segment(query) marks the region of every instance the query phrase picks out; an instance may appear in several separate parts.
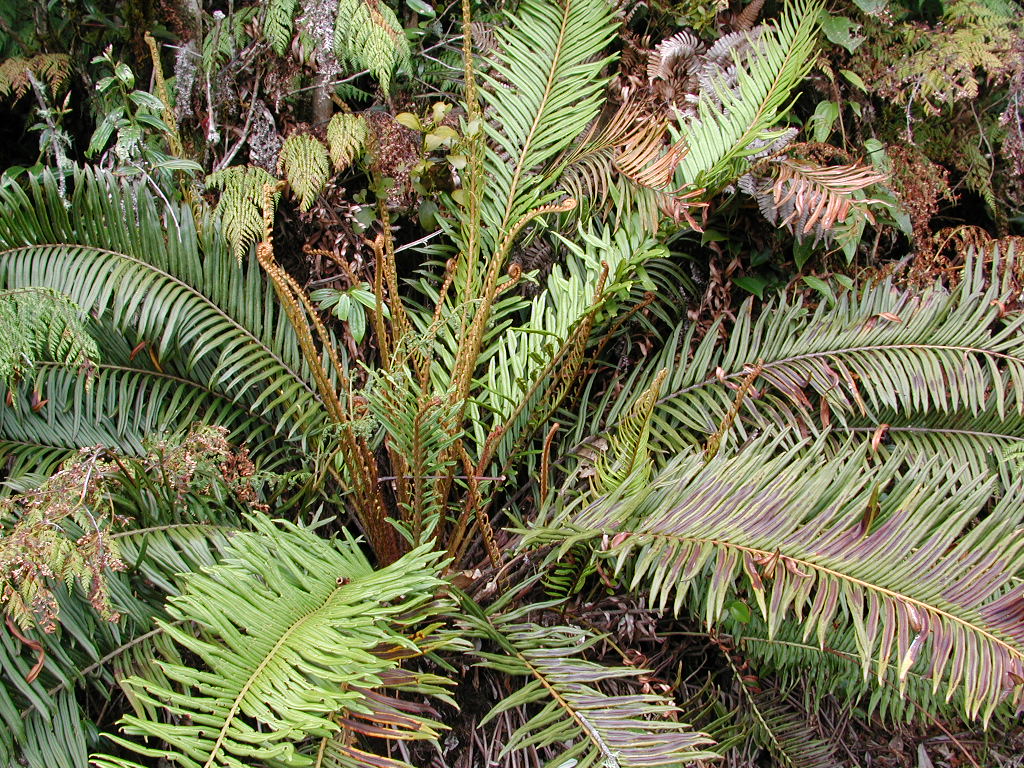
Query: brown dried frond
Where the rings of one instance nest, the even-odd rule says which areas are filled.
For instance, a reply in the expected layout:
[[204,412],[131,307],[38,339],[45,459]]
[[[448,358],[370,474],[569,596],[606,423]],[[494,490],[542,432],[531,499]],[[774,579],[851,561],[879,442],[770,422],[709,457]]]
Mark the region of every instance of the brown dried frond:
[[1017,63],[1008,84],[1006,108],[999,118],[1000,125],[1007,131],[1000,148],[1001,153],[1011,167],[1011,174],[1020,182],[1024,177],[1024,38],[1018,38],[1011,52],[1011,59]]
[[894,189],[899,197],[901,205],[910,217],[915,247],[919,254],[931,254],[933,250],[930,223],[932,218],[938,213],[940,200],[954,200],[954,194],[949,183],[949,171],[928,159],[920,149],[910,144],[888,145],[886,151],[891,160],[891,177]]
[[53,54],[45,53],[36,55],[28,59],[15,57],[0,62],[0,98],[9,98],[13,101],[20,99],[30,88],[32,75],[50,87],[51,95],[54,95],[67,84],[70,67],[70,57],[66,54]]
[[471,22],[472,29],[473,45],[477,52],[486,55],[499,49],[499,42],[495,33],[493,24],[476,21]]
[[[870,166],[852,165],[826,167],[791,159],[781,161],[774,191],[776,204],[781,205],[790,199],[794,200],[797,215],[802,218],[807,210],[811,212],[804,225],[804,233],[809,232],[820,218],[825,229],[845,219],[853,203],[849,196],[854,192],[886,180],[886,176]],[[865,208],[865,212],[871,220],[870,214]]]
[[[937,277],[947,277],[954,280],[968,253],[972,251],[985,260],[990,261],[996,251],[1004,256],[999,263],[1000,268],[1008,269],[1017,282],[1024,281],[1024,260],[1018,257],[1012,260],[1004,257],[1007,253],[1024,254],[1024,236],[1008,236],[995,238],[985,229],[976,225],[960,225],[941,229],[933,237],[936,264],[943,264],[943,271],[949,275],[929,275],[933,279]],[[1021,296],[1021,286],[1017,285],[1007,293],[1012,296]],[[1006,311],[1012,306],[1004,303],[1001,308]],[[1018,309],[1020,305],[1019,301],[1014,301],[1013,308]]]
[[657,79],[669,80],[679,71],[683,69],[695,71],[698,57],[706,50],[705,44],[694,34],[687,29],[662,41],[648,54],[647,67],[647,74],[650,81]]
[[672,182],[674,172],[689,150],[681,140],[672,144],[663,152],[665,136],[667,128],[665,124],[649,123],[624,143],[614,161],[616,169],[637,185],[662,190]]
[[[54,584],[79,582],[98,614],[113,622],[120,618],[110,602],[105,577],[107,572],[125,569],[109,529],[125,523],[126,519],[114,513],[104,496],[115,480],[111,479],[117,470],[116,464],[102,459],[107,453],[101,448],[83,449],[79,461],[69,463],[35,490],[0,501],[0,605],[8,616],[24,629],[37,625],[47,633],[55,631],[60,607],[52,588]],[[85,532],[79,536],[72,532],[75,526]],[[67,520],[74,524],[70,530],[64,527]]]
[[[657,201],[659,209],[677,224],[681,224],[684,220],[695,232],[703,232],[703,226],[706,222],[709,203],[700,199],[706,191],[703,187],[681,193],[674,191],[659,191],[657,195]],[[694,210],[700,210],[703,220],[699,224],[693,217]]]
[[751,30],[758,19],[765,0],[752,0],[731,20],[731,25],[734,30],[742,31]]
[[609,214],[610,194],[616,174],[626,178],[632,183],[633,202],[648,213],[652,227],[656,227],[660,212],[671,217],[677,222],[685,221],[700,230],[690,211],[706,205],[695,201],[701,190],[681,195],[670,188],[674,172],[686,154],[688,148],[680,142],[668,144],[667,121],[651,113],[651,105],[640,96],[625,101],[607,120],[597,122],[566,158],[561,186],[577,200],[587,200],[602,214]]
[[[856,163],[832,166],[821,165],[812,161],[787,157],[780,157],[760,163],[741,184],[741,188],[755,197],[765,217],[771,222],[789,228],[799,239],[814,231],[816,241],[827,236],[840,223],[845,221],[851,210],[856,210],[873,223],[874,219],[866,205],[876,200],[854,198],[854,193],[886,180],[886,176],[872,167]],[[766,177],[759,175],[766,172],[770,175]]]
[[650,89],[647,74],[648,59],[651,53],[649,36],[636,34],[626,29],[622,29],[620,35],[623,45],[619,60],[617,74],[609,86],[609,98],[615,103],[625,103],[631,101],[648,101],[650,97]]

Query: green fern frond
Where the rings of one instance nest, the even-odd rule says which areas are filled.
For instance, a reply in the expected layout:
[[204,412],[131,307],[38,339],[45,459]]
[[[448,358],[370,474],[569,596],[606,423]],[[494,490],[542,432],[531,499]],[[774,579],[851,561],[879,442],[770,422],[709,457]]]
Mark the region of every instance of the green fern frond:
[[609,436],[609,446],[607,451],[600,453],[595,464],[593,487],[596,494],[605,494],[618,491],[629,492],[624,486],[638,490],[648,483],[653,469],[649,449],[649,437],[652,415],[659,396],[661,387],[667,375],[667,369],[662,369],[655,378],[650,387],[639,394],[626,417],[619,422],[614,433]]
[[284,140],[278,162],[278,171],[284,173],[293,192],[300,202],[300,209],[306,212],[310,209],[329,178],[331,165],[327,150],[322,143],[309,134],[293,134]]
[[547,595],[554,599],[564,600],[577,594],[582,590],[588,579],[597,572],[597,563],[593,546],[587,543],[581,543],[560,555],[558,559],[549,564],[542,579],[542,584]]
[[455,463],[450,450],[462,434],[457,427],[462,404],[450,396],[435,396],[423,391],[408,370],[397,370],[391,373],[377,371],[365,392],[370,411],[387,433],[386,443],[396,461],[395,485],[403,512],[401,529],[413,547],[432,538],[443,511],[444,489],[450,468]]
[[794,0],[785,5],[778,22],[770,22],[758,27],[759,33],[751,42],[744,57],[731,55],[730,77],[735,77],[735,87],[726,86],[723,72],[709,74],[711,89],[700,92],[696,114],[680,120],[679,133],[689,150],[676,172],[674,183],[677,188],[702,187],[715,191],[741,174],[744,159],[758,153],[787,130],[774,127],[791,99],[793,90],[804,78],[812,65],[819,14],[822,8],[818,0]]
[[479,361],[487,365],[483,379],[487,388],[482,400],[495,415],[494,426],[507,425],[495,453],[503,465],[522,449],[525,438],[541,427],[557,408],[573,383],[588,343],[590,328],[617,316],[630,298],[631,290],[644,282],[644,264],[665,255],[666,250],[640,228],[630,226],[616,227],[609,225],[580,227],[577,233],[581,244],[559,237],[567,252],[563,265],[555,265],[547,279],[545,290],[531,302],[526,321],[509,327],[499,324],[492,333]]
[[[47,174],[24,190],[12,184],[0,191],[0,284],[6,289],[44,287],[66,293],[72,301],[99,318],[97,340],[107,363],[142,381],[161,380],[165,396],[160,403],[143,401],[138,384],[129,385],[131,409],[119,407],[117,389],[102,389],[105,404],[95,408],[118,414],[105,425],[92,424],[94,429],[123,434],[138,416],[169,426],[177,409],[187,419],[206,418],[196,403],[211,394],[224,405],[217,418],[230,418],[233,430],[242,422],[228,413],[232,409],[268,420],[281,438],[297,432],[296,446],[314,439],[325,414],[292,327],[252,259],[240,269],[226,246],[218,228],[206,221],[201,236],[189,205],[166,205],[142,188],[133,188],[103,172],[82,172],[76,176],[69,208],[65,207],[56,179]],[[87,420],[81,411],[54,418],[58,441],[42,440],[45,445],[65,444]],[[4,437],[14,436],[16,416],[8,408],[0,418],[5,419]],[[137,452],[140,434],[126,438],[128,452]],[[47,407],[55,409],[57,401],[42,390],[39,397],[52,400]],[[66,383],[65,396],[81,385]],[[87,399],[79,389],[74,390],[77,402]]]
[[[1019,484],[1000,499],[993,498],[994,480],[978,484],[963,467],[915,465],[907,469],[900,456],[868,467],[865,448],[848,447],[829,459],[823,443],[778,452],[776,443],[760,439],[728,459],[716,458],[705,466],[700,455],[681,456],[671,462],[642,499],[609,497],[565,518],[562,548],[586,538],[609,535],[608,555],[618,571],[628,571],[633,589],[643,584],[656,604],[690,608],[710,627],[721,620],[727,595],[739,592],[757,603],[771,639],[782,625],[795,619],[804,640],[813,636],[821,648],[835,636],[851,636],[864,679],[873,674],[879,682],[895,667],[901,692],[911,668],[921,659],[935,692],[962,694],[964,716],[988,721],[1000,703],[1019,711],[1024,703],[1024,628],[1019,619],[1024,590],[1014,577],[1024,565],[1024,540],[1017,529],[1023,490]],[[546,541],[550,530],[535,534]],[[704,589],[690,593],[697,581]]]
[[[205,669],[166,662],[162,668],[173,685],[169,688],[139,677],[127,681],[141,699],[159,705],[178,717],[168,723],[128,715],[120,721],[125,735],[152,737],[168,745],[164,749],[112,735],[118,745],[145,756],[170,755],[183,767],[248,765],[253,760],[273,760],[292,765],[306,764],[296,745],[304,737],[324,737],[353,727],[332,717],[337,714],[375,712],[373,691],[385,684],[400,659],[417,655],[425,650],[410,635],[441,607],[433,596],[439,587],[437,555],[420,547],[390,566],[374,571],[353,539],[332,542],[288,523],[278,528],[263,518],[252,518],[256,531],[233,536],[226,561],[189,577],[184,594],[169,601],[170,617],[196,623],[200,635],[162,621],[160,626],[178,645],[200,658]],[[130,765],[119,758],[102,757],[102,765]]]
[[340,59],[355,67],[368,70],[376,78],[385,94],[390,94],[392,78],[396,70],[407,70],[410,66],[410,50],[403,28],[391,8],[381,0],[339,0],[335,28],[335,52]]
[[327,127],[327,142],[332,163],[335,172],[341,172],[347,168],[363,150],[368,134],[368,127],[365,119],[361,116],[345,113],[337,113],[331,119]]
[[[34,767],[69,766],[84,768],[87,762],[82,749],[98,747],[95,725],[74,702],[109,699],[128,672],[159,675],[158,652],[170,651],[164,658],[173,658],[174,651],[160,630],[153,630],[153,617],[161,615],[164,596],[178,593],[176,574],[216,563],[225,547],[227,530],[219,527],[193,525],[188,527],[122,531],[113,534],[127,564],[141,567],[138,575],[133,571],[108,573],[107,582],[112,603],[122,617],[116,624],[103,620],[80,595],[55,582],[54,589],[59,601],[58,630],[51,634],[36,630],[26,630],[27,637],[41,646],[46,661],[35,680],[29,675],[40,654],[7,632],[0,633],[0,724],[0,755],[10,754],[9,765],[29,761]],[[118,512],[136,512],[142,525],[153,525],[159,518],[150,517],[150,510],[125,508],[116,501]],[[122,475],[119,479],[123,488],[134,480]]]
[[294,23],[294,15],[298,0],[270,0],[265,7],[263,19],[263,36],[270,44],[273,51],[280,56],[284,55],[291,43]]
[[14,290],[0,290],[0,381],[10,387],[34,362],[45,355],[67,366],[84,368],[100,360],[100,353],[95,341],[88,333],[81,318],[81,310],[67,296],[46,288],[27,288]]
[[482,665],[527,680],[519,689],[497,704],[485,718],[485,722],[513,709],[534,707],[525,724],[515,731],[502,750],[501,759],[521,749],[538,749],[550,753],[549,765],[571,765],[577,768],[660,766],[676,766],[718,757],[707,749],[712,739],[671,718],[678,711],[670,699],[652,694],[621,693],[615,696],[602,691],[602,682],[635,680],[642,672],[634,667],[610,667],[586,660],[585,654],[602,640],[600,636],[575,626],[543,626],[525,621],[521,609],[502,616],[492,608],[485,612],[464,598],[463,605],[471,634],[496,645],[496,651],[476,651]]
[[[910,441],[918,433],[917,451],[928,449],[927,434],[941,435],[943,418],[960,443],[978,437],[975,466],[988,462],[985,455],[993,445],[1022,438],[1020,415],[1024,410],[1024,345],[1020,331],[1024,318],[1018,315],[999,318],[998,303],[1009,289],[1000,278],[1006,259],[996,254],[996,267],[983,269],[980,260],[970,256],[961,281],[952,292],[938,285],[919,294],[898,288],[892,281],[838,296],[833,306],[823,303],[810,311],[801,300],[777,299],[755,316],[751,301],[742,308],[724,346],[714,330],[690,353],[691,339],[679,329],[667,342],[662,353],[632,374],[621,391],[628,393],[646,388],[662,368],[670,370],[653,418],[652,446],[671,455],[714,434],[734,404],[736,392],[758,357],[763,365],[741,407],[728,441],[741,442],[760,429],[778,433],[779,426],[818,432],[828,427],[855,432],[867,443],[876,431]],[[630,397],[608,393],[594,411],[609,429],[626,415]],[[575,439],[600,430],[600,421],[579,426]]]
[[755,742],[770,753],[776,765],[788,768],[834,768],[836,764],[834,749],[827,743],[819,738],[808,726],[806,714],[799,712],[776,691],[754,689],[757,683],[751,684],[741,678],[738,669],[730,655],[729,662],[736,677],[744,705],[745,714],[753,723],[752,735]]
[[[277,188],[278,180],[261,168],[248,165],[231,167],[207,175],[205,183],[208,188],[221,190],[220,199],[215,210],[225,236],[231,245],[239,264],[249,247],[263,237],[264,226],[262,209],[264,184]],[[280,197],[280,192],[274,192],[275,205]]]
[[[755,663],[759,673],[769,675],[787,690],[797,686],[809,692],[827,691],[845,712],[859,708],[887,725],[920,721],[923,713],[951,720],[958,720],[964,708],[963,692],[957,691],[947,699],[943,691],[934,692],[927,658],[919,658],[900,681],[898,664],[890,663],[886,668],[880,685],[875,677],[865,679],[855,637],[850,633],[834,633],[823,647],[813,638],[804,639],[802,629],[796,622],[785,622],[770,639],[762,618],[756,614],[741,625],[725,617],[724,628],[745,656]],[[1013,712],[1000,709],[994,713],[993,721],[1013,722]]]
[[[301,455],[275,445],[273,422],[246,413],[231,398],[179,377],[107,364],[97,366],[91,380],[64,366],[42,363],[20,391],[11,393],[12,406],[0,408],[0,455],[8,464],[8,480],[16,481],[26,472],[49,474],[64,459],[89,446],[103,445],[123,455],[146,456],[145,436],[172,433],[203,419],[226,426],[231,441],[248,444],[262,467],[268,469],[288,458]],[[7,397],[7,391],[0,385],[0,397]]]
[[258,5],[237,9],[228,16],[219,18],[215,15],[213,27],[202,39],[202,64],[204,72],[210,77],[241,49],[251,42],[250,34],[260,10]]
[[[65,691],[55,697],[55,704],[50,721],[37,715],[28,717],[25,724],[24,739],[20,746],[20,758],[31,768],[48,768],[55,765],[83,768],[88,764],[89,733],[90,727],[95,728],[86,718],[73,693]],[[11,760],[10,765],[18,765],[17,761]]]
[[748,695],[749,711],[753,716],[760,743],[765,746],[775,759],[777,765],[792,768],[834,768],[836,761],[834,751],[830,745],[820,739],[808,728],[806,715],[796,712],[784,702],[777,700],[768,693],[752,694]]
[[[486,237],[502,236],[533,210],[554,200],[561,194],[551,189],[558,175],[534,172],[554,160],[586,127],[600,110],[605,80],[600,73],[609,60],[600,56],[616,31],[611,8],[604,0],[561,0],[554,2],[531,0],[520,4],[509,28],[496,28],[501,53],[492,60],[494,73],[482,76],[488,87],[480,97],[493,111],[493,120],[487,123],[487,132],[494,145],[487,155],[488,182],[483,207]],[[491,251],[499,244],[492,242]]]

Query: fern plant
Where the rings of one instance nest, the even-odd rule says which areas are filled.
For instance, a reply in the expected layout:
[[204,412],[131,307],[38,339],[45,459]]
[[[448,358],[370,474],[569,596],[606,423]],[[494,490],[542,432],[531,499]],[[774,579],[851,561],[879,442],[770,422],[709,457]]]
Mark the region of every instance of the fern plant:
[[95,342],[86,329],[81,317],[81,310],[65,295],[43,288],[10,289],[0,292],[0,379],[13,389],[17,380],[44,354],[65,366],[84,368],[99,360],[100,354]]
[[[288,470],[298,483],[255,494],[242,517],[216,484],[164,494],[142,479],[107,493],[111,503],[136,515],[143,528],[120,531],[119,552],[144,578],[133,583],[110,573],[112,601],[127,617],[102,629],[76,593],[59,593],[61,629],[79,640],[66,649],[37,629],[24,640],[2,634],[0,716],[20,725],[7,752],[37,763],[49,748],[77,767],[87,749],[80,707],[67,696],[80,669],[124,686],[121,728],[93,746],[95,764],[396,766],[475,763],[478,739],[451,747],[441,719],[463,717],[459,733],[500,734],[502,744],[478,764],[577,766],[685,765],[710,760],[743,739],[794,765],[835,765],[829,739],[807,740],[779,687],[801,685],[810,697],[841,686],[846,713],[877,710],[889,719],[925,712],[993,725],[1016,715],[1022,704],[1020,485],[1011,447],[1024,439],[1022,315],[1006,305],[1014,272],[1002,253],[974,256],[954,285],[912,291],[883,280],[814,307],[786,295],[743,310],[701,338],[685,324],[659,337],[658,324],[674,317],[655,291],[680,275],[655,230],[630,208],[617,223],[579,214],[570,170],[602,109],[616,15],[602,0],[524,0],[485,58],[474,56],[471,4],[463,5],[465,99],[463,187],[441,218],[450,245],[432,250],[417,283],[405,284],[386,198],[365,244],[374,266],[363,297],[374,350],[367,372],[355,368],[299,281],[283,268],[273,236],[275,183],[249,168],[212,177],[226,197],[249,189],[215,218],[89,170],[75,176],[68,210],[49,174],[0,189],[0,286],[61,291],[86,312],[101,360],[90,389],[73,367],[38,361],[32,382],[44,405],[0,409],[7,480],[27,486],[69,452],[92,443],[141,461],[146,433],[183,428],[197,419],[224,424],[224,437],[248,446],[247,478]],[[758,33],[721,44],[722,60],[676,142],[663,150],[659,131],[642,132],[619,170],[655,190],[731,182],[782,132],[775,127],[811,57],[819,6],[797,1]],[[357,152],[358,124],[346,117],[335,122],[332,152],[309,136],[293,136],[283,167],[307,208],[329,167]],[[660,632],[670,620],[678,635],[712,637],[722,691],[694,691]],[[535,244],[547,244],[560,263],[531,276],[522,256]],[[646,629],[630,608],[602,617],[596,594],[645,605]],[[620,352],[637,328],[648,355],[630,371]],[[26,678],[44,648],[49,688]],[[254,504],[301,521],[271,523]],[[834,188],[821,212],[839,220]],[[217,465],[224,475],[240,470],[238,457]],[[684,710],[680,704],[696,696],[712,703]],[[668,646],[660,658],[638,648]]]

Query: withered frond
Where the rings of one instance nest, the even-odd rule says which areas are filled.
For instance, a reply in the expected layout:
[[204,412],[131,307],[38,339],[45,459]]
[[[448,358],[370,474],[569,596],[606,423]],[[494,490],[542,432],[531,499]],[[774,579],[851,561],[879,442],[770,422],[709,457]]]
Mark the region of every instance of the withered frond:
[[658,44],[648,56],[647,67],[648,80],[653,81],[657,79],[667,80],[672,78],[674,74],[685,66],[687,71],[691,73],[696,71],[700,63],[699,57],[706,49],[704,42],[691,32],[684,30]]
[[[814,231],[816,241],[825,237],[854,210],[870,221],[875,221],[867,204],[877,201],[855,195],[870,186],[885,181],[886,176],[872,167],[857,163],[834,166],[821,165],[811,161],[784,156],[764,163],[741,181],[740,187],[756,198],[763,214],[771,222],[787,227],[800,239]],[[760,176],[756,171],[769,169],[771,176]]]

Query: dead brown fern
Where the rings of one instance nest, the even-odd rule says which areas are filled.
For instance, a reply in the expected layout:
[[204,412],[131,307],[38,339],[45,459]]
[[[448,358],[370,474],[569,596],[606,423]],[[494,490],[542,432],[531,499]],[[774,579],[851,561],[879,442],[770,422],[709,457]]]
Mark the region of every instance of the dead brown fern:
[[9,58],[0,63],[0,98],[16,101],[26,94],[31,86],[31,76],[49,86],[52,97],[67,86],[70,68],[70,57],[66,54],[37,54],[30,58]]
[[745,191],[751,191],[765,216],[771,223],[786,227],[800,239],[813,233],[816,241],[826,237],[854,211],[873,223],[874,218],[867,204],[878,201],[855,197],[856,193],[886,180],[886,176],[875,169],[858,163],[828,166],[786,155],[762,161],[749,174],[757,181],[744,183]]

